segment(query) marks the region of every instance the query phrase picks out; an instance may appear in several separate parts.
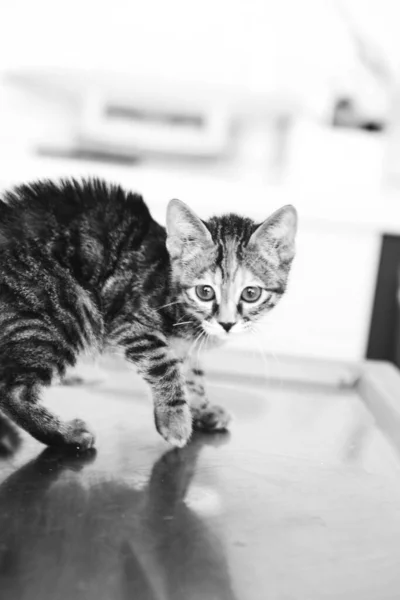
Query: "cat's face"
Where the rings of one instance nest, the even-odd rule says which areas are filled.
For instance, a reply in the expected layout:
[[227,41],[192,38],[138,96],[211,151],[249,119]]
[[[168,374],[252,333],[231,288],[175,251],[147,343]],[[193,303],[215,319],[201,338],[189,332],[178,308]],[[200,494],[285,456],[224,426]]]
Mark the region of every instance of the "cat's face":
[[276,305],[284,292],[294,252],[294,244],[297,222],[296,210],[291,206],[283,207],[260,225],[256,225],[252,220],[233,215],[216,217],[204,223],[183,203],[174,199],[169,205],[167,216],[167,246],[171,259],[173,281],[178,290],[179,300],[185,304],[186,311],[195,322],[199,322],[206,334],[223,338],[246,331]]

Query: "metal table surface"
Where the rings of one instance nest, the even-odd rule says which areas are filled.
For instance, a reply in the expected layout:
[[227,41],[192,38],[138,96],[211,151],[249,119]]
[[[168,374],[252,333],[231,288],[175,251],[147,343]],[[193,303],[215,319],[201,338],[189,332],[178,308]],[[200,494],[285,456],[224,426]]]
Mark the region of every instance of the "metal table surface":
[[[97,433],[97,453],[82,455],[48,449],[22,433],[20,446],[0,463],[0,600],[115,600],[124,599],[191,600],[333,599],[394,600],[400,596],[400,484],[398,456],[353,388],[264,382],[244,377],[240,380],[211,379],[209,390],[213,400],[228,407],[236,417],[230,434],[196,435],[184,450],[170,449],[154,430],[151,405],[144,385],[134,374],[118,367],[104,383],[91,386],[51,388],[45,399],[64,417],[82,416]],[[12,447],[13,439],[0,427],[0,437]]]

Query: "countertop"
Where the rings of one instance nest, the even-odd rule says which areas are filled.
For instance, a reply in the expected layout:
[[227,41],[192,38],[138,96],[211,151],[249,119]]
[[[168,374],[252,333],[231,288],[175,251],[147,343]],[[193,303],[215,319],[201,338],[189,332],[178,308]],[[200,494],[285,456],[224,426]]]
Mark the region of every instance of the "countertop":
[[[300,600],[355,600],[397,600],[399,585],[400,493],[397,457],[351,385],[335,389],[328,386],[262,380],[263,369],[247,358],[252,368],[231,377],[209,377],[210,398],[233,411],[236,419],[230,434],[196,435],[184,450],[171,449],[154,431],[151,403],[143,383],[130,371],[116,364],[107,371],[108,379],[93,385],[51,388],[44,398],[61,417],[80,416],[88,421],[97,434],[97,453],[78,454],[46,449],[23,433],[19,445],[9,438],[9,457],[0,458],[0,587],[2,600],[129,600]],[[6,432],[0,430],[0,446]]]

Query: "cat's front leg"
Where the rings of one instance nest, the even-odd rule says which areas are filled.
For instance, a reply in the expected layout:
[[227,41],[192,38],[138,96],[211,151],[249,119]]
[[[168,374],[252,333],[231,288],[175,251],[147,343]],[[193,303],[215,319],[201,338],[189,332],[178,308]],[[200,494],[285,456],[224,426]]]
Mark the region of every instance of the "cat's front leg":
[[125,353],[127,360],[135,364],[139,372],[151,387],[154,404],[155,420],[157,430],[167,442],[178,447],[183,447],[190,438],[192,430],[192,417],[188,404],[185,383],[180,362],[164,336],[160,334],[150,333],[143,333],[131,337],[122,344],[125,348]]
[[192,362],[191,357],[187,357],[184,364],[184,371],[189,400],[193,421],[193,427],[195,430],[212,432],[223,431],[227,430],[232,418],[229,412],[222,407],[210,403],[206,392],[204,372],[202,368]]

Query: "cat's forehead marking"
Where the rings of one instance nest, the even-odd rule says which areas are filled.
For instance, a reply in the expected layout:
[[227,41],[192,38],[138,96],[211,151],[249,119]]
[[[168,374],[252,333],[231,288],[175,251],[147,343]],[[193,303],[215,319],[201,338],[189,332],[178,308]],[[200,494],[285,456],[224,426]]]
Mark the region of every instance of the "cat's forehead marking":
[[232,237],[226,239],[222,247],[222,259],[221,263],[222,275],[224,279],[228,280],[234,278],[237,271],[239,267],[237,252],[237,246],[238,246],[236,238]]
[[203,273],[201,277],[194,282],[196,286],[199,284],[206,285],[210,285],[213,287],[218,289],[221,288],[223,279],[221,269],[218,268],[214,271],[210,270]]
[[239,302],[240,296],[244,288],[248,286],[263,286],[262,281],[257,277],[247,268],[243,265],[237,264],[235,270],[226,277],[223,276],[221,268],[218,267],[213,273],[209,273],[205,280],[216,289],[217,300],[227,304],[234,303],[235,305]]
[[221,269],[218,267],[212,274],[212,280],[214,285],[220,287],[221,287],[223,279],[223,277]]

